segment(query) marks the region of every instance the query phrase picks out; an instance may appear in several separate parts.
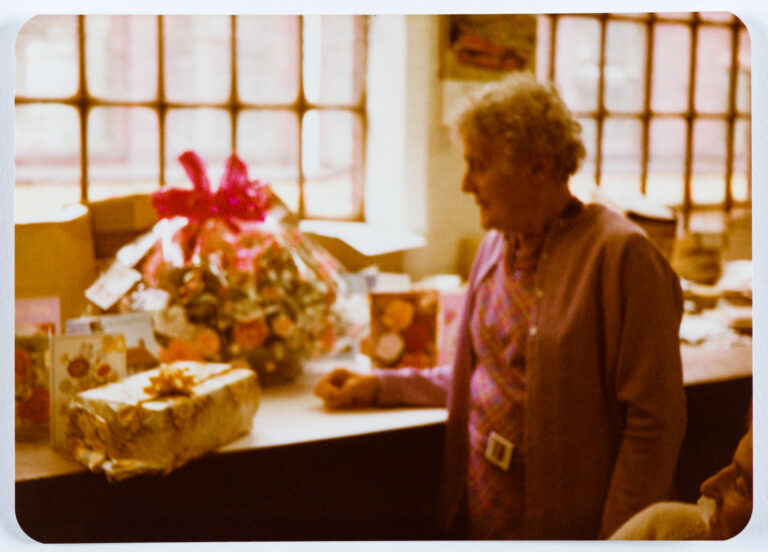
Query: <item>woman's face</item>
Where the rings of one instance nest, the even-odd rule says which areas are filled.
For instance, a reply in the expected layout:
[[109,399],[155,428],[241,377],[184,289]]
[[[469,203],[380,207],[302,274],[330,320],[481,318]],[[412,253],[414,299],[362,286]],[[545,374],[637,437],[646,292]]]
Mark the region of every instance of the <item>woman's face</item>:
[[740,442],[734,455],[732,463],[705,481],[701,486],[701,494],[716,500],[716,509],[709,521],[709,539],[727,539],[733,537],[746,527],[752,512],[752,433],[751,429]]
[[470,132],[464,138],[464,156],[466,168],[462,183],[462,191],[473,194],[480,211],[481,226],[486,229],[496,229],[506,233],[534,233],[541,230],[541,225],[549,188],[545,184],[540,172],[536,173],[527,164],[513,165],[505,161],[501,153],[501,145],[494,147],[493,141]]

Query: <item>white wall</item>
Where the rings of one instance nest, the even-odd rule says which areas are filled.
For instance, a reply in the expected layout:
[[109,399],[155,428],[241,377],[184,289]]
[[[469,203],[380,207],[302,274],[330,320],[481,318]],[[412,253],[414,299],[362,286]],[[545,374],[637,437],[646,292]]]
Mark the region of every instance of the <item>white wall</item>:
[[473,199],[460,191],[461,179],[464,168],[460,150],[442,120],[442,86],[439,75],[440,18],[434,15],[387,15],[371,17],[369,51],[368,102],[369,117],[366,182],[366,219],[371,223],[395,226],[420,233],[427,239],[427,247],[407,252],[404,256],[404,269],[416,278],[436,273],[457,272],[462,238],[478,238],[482,233]]

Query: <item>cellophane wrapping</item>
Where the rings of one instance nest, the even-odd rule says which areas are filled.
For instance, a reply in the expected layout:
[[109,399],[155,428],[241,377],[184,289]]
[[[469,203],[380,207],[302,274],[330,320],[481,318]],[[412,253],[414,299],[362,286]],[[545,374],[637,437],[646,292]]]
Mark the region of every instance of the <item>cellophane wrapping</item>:
[[[217,192],[210,191],[201,161],[190,151],[180,158],[195,186],[193,190],[164,190],[155,194],[153,201],[161,219],[150,234],[123,248],[131,251],[126,257],[141,257],[133,268],[140,274],[139,282],[112,307],[117,311],[152,310],[155,334],[158,341],[160,361],[189,360],[214,362],[244,360],[257,372],[263,386],[292,382],[301,372],[303,361],[339,350],[360,326],[350,313],[349,298],[342,275],[344,268],[330,254],[299,231],[290,214],[265,183],[248,181],[243,164],[233,155]],[[136,254],[149,244],[147,255]]]
[[251,368],[220,363],[177,362],[136,374],[118,382],[80,392],[70,401],[66,448],[80,462],[94,472],[103,471],[109,480],[116,481],[140,474],[166,474],[193,459],[201,456],[248,433],[259,404],[261,389],[256,375]]

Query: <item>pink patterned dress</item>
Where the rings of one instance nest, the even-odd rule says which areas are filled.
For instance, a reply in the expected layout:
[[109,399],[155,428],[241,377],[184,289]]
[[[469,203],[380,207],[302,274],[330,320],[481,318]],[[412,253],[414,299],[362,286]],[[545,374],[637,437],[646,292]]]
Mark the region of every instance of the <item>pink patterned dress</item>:
[[[523,508],[523,443],[526,385],[525,347],[535,300],[535,273],[537,253],[532,258],[516,261],[513,254],[506,264],[503,254],[477,290],[470,329],[476,362],[471,381],[471,405],[469,423],[470,453],[468,480],[468,505],[470,537],[482,539],[517,539],[522,535]],[[504,469],[486,458],[488,437],[491,431],[513,444],[512,453],[508,460],[508,468]]]

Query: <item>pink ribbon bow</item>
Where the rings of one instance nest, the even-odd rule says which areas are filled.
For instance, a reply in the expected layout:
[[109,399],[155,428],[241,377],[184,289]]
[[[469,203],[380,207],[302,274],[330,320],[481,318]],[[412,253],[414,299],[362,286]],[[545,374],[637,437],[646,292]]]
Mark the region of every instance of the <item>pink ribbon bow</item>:
[[194,186],[192,190],[174,188],[162,189],[152,194],[152,204],[161,219],[179,216],[187,217],[191,225],[198,226],[208,219],[217,218],[224,220],[229,226],[237,227],[236,220],[263,221],[269,205],[270,192],[267,186],[259,181],[249,181],[245,164],[234,154],[229,157],[219,187],[215,193],[211,190],[204,163],[197,154],[191,151],[186,151],[178,158]]

